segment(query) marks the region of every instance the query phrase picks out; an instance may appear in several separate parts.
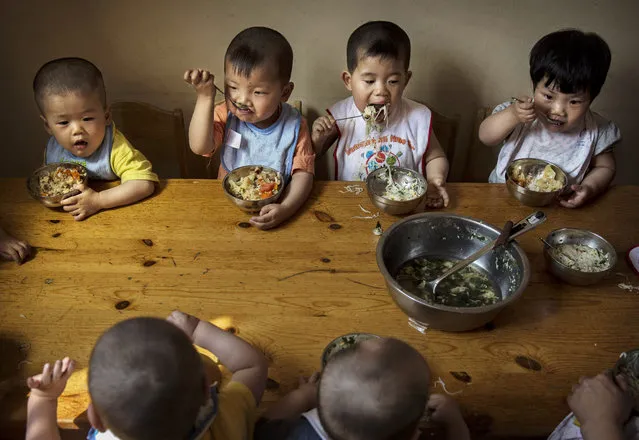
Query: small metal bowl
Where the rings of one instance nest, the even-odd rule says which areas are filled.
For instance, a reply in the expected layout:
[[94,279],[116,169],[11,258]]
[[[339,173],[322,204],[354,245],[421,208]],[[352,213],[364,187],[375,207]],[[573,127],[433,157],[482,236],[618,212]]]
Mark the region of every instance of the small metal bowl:
[[376,207],[385,212],[392,215],[399,215],[411,213],[417,208],[426,196],[427,183],[424,177],[419,173],[410,169],[398,167],[392,167],[391,170],[394,180],[400,184],[408,179],[416,179],[420,181],[423,186],[423,193],[414,199],[401,201],[391,200],[383,196],[386,188],[387,182],[381,178],[383,175],[388,173],[388,169],[384,166],[370,173],[367,177],[366,182],[367,191],[371,201]]
[[321,357],[321,363],[323,369],[331,357],[338,352],[365,340],[379,338],[380,336],[368,333],[349,333],[336,338],[329,343],[324,350]]
[[608,254],[610,262],[609,268],[603,271],[597,272],[584,272],[568,267],[553,257],[549,247],[545,243],[543,251],[546,262],[547,270],[560,279],[570,284],[582,286],[594,284],[598,282],[611,273],[617,262],[617,257],[615,249],[610,243],[600,236],[592,232],[581,229],[563,228],[552,231],[545,239],[552,246],[556,246],[562,244],[579,244],[602,250]]
[[75,169],[79,171],[83,177],[80,184],[86,184],[88,180],[88,171],[84,166],[74,163],[52,163],[39,168],[33,172],[26,182],[28,193],[35,199],[39,201],[44,205],[50,208],[57,208],[61,206],[61,201],[66,198],[78,194],[79,190],[73,190],[65,194],[56,196],[43,196],[41,195],[39,178],[50,173],[60,167],[71,169]]
[[628,384],[630,393],[634,402],[633,406],[635,411],[639,411],[639,381],[633,380],[633,376],[639,378],[639,349],[633,349],[621,354],[613,369],[613,378],[620,374],[625,378]]
[[250,165],[237,168],[230,172],[224,177],[222,185],[227,198],[241,210],[250,213],[258,212],[265,206],[277,202],[283,193],[285,188],[285,183],[282,177],[282,183],[277,194],[265,199],[257,200],[245,200],[235,196],[230,192],[229,183],[230,179],[238,180],[248,175],[251,171],[257,167],[260,167],[264,170],[273,172],[277,172],[277,170],[265,166],[257,165]]
[[[556,165],[546,161],[538,159],[527,158],[525,159],[519,159],[512,162],[508,165],[506,172],[506,184],[509,191],[516,199],[526,206],[537,207],[545,206],[551,203],[565,190],[568,180],[564,171]],[[563,181],[562,188],[556,191],[548,192],[539,192],[528,189],[518,184],[512,177],[515,170],[520,169],[525,174],[538,174],[549,164],[555,172],[557,179]]]

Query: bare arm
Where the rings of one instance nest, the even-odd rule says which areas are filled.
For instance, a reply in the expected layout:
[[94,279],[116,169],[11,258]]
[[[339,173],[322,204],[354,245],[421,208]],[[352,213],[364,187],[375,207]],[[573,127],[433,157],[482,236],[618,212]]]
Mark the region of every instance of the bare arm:
[[425,164],[426,178],[428,183],[427,194],[427,207],[432,208],[439,208],[448,206],[449,202],[449,196],[445,187],[445,183],[449,172],[449,163],[445,153],[442,148],[434,132],[432,131],[429,144],[425,158]]
[[215,150],[214,139],[214,111],[216,91],[214,84],[214,77],[210,72],[201,69],[187,70],[184,75],[184,79],[187,83],[192,84],[197,94],[196,103],[189,127],[189,144],[192,151],[199,155],[203,155],[211,153]]
[[250,389],[258,405],[265,389],[268,372],[268,365],[264,355],[242,339],[230,333],[225,331],[210,323],[175,310],[168,320],[180,328],[191,337],[195,344],[213,353],[225,367],[233,373],[231,381],[243,383]]
[[250,219],[250,223],[261,229],[269,229],[274,227],[293,216],[306,201],[312,189],[313,183],[313,174],[308,172],[299,170],[293,174],[291,181],[281,203],[268,205],[261,209],[260,215]]
[[97,192],[86,186],[80,186],[81,193],[75,196],[65,199],[61,202],[65,211],[69,212],[73,215],[75,220],[82,220],[102,210],[131,204],[141,200],[151,195],[155,189],[155,183],[147,180],[129,180],[113,188],[99,192]]
[[606,191],[614,178],[616,171],[616,163],[613,152],[607,152],[595,156],[591,164],[591,168],[586,175],[580,185],[574,185],[570,188],[574,191],[567,199],[561,200],[561,204],[566,207],[571,208],[579,207],[589,200]]
[[503,142],[506,138],[515,128],[519,124],[533,121],[535,118],[534,104],[531,98],[525,96],[518,99],[523,102],[517,101],[505,109],[486,118],[481,124],[479,130],[479,138],[481,142],[488,146],[496,146]]

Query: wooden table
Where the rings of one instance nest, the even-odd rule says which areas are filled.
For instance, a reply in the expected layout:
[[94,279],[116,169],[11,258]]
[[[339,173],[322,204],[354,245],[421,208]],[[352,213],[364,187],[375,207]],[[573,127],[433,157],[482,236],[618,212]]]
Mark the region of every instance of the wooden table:
[[[308,375],[319,367],[319,358],[326,343],[342,333],[362,331],[404,338],[428,358],[435,381],[440,376],[451,391],[464,391],[458,396],[474,429],[496,435],[547,435],[568,411],[564,398],[581,375],[594,374],[612,366],[621,351],[638,346],[639,321],[636,317],[637,294],[619,289],[618,282],[639,283],[624,260],[625,251],[639,242],[639,187],[616,187],[591,206],[577,210],[547,207],[548,223],[519,240],[531,261],[532,279],[522,299],[507,309],[488,328],[459,335],[429,330],[424,336],[407,325],[407,317],[393,304],[375,264],[375,249],[378,238],[371,233],[376,220],[352,219],[363,214],[358,205],[374,211],[366,194],[344,193],[344,182],[317,182],[308,204],[289,224],[267,233],[245,225],[248,217],[225,199],[218,181],[170,180],[162,183],[160,194],[138,205],[100,213],[83,222],[74,222],[69,215],[45,208],[28,197],[22,179],[0,179],[0,224],[16,236],[26,239],[39,249],[35,259],[19,267],[12,262],[0,263],[0,334],[3,424],[24,424],[25,391],[14,379],[38,372],[44,362],[70,355],[84,368],[96,338],[111,325],[123,319],[141,315],[165,316],[177,308],[205,319],[213,319],[264,350],[270,361],[271,389],[264,398],[267,404],[294,387],[299,375]],[[597,286],[578,288],[560,283],[545,271],[538,237],[564,225],[589,229],[606,237],[620,253],[616,273]],[[485,220],[494,225],[521,218],[533,211],[510,197],[504,185],[472,184],[449,184],[452,204],[448,211]],[[473,381],[469,386],[451,376],[451,372],[466,372]],[[381,214],[380,219],[385,229],[398,218]]]

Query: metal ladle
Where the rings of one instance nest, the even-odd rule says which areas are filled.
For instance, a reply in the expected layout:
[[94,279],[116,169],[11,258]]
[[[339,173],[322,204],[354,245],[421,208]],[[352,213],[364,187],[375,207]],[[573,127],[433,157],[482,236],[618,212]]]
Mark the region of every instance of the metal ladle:
[[537,211],[514,225],[511,221],[506,222],[504,227],[498,238],[490,242],[473,254],[457,263],[452,267],[436,279],[426,283],[429,290],[434,294],[437,287],[445,278],[469,265],[484,255],[496,248],[509,242],[519,236],[531,230],[548,219],[542,211]]

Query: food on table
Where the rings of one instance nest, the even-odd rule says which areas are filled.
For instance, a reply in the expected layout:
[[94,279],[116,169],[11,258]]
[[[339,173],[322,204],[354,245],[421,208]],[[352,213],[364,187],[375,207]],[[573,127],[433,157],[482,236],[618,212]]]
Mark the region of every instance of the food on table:
[[366,131],[367,135],[374,131],[380,132],[387,126],[388,120],[388,112],[389,104],[370,104],[366,106],[362,115],[366,123]]
[[39,185],[40,195],[43,197],[56,197],[65,195],[73,191],[75,186],[82,183],[86,177],[86,172],[80,168],[72,167],[59,166],[54,170],[39,176]]
[[604,271],[610,268],[610,256],[603,250],[580,244],[559,244],[550,249],[550,253],[553,258],[562,264],[572,269],[582,272],[599,272]]
[[546,165],[540,173],[535,174],[529,173],[525,173],[521,167],[515,167],[511,176],[514,182],[523,187],[532,191],[539,192],[552,192],[557,191],[563,188],[564,183],[561,179],[557,179],[557,174],[551,165]]
[[233,196],[250,201],[265,199],[269,198],[275,195],[280,191],[281,185],[281,174],[277,172],[258,166],[251,170],[249,174],[244,177],[233,179],[229,179],[229,190]]
[[456,260],[428,257],[418,257],[405,263],[400,269],[395,278],[401,286],[430,303],[459,307],[478,307],[497,303],[501,298],[496,288],[487,276],[473,267],[468,266],[443,279],[437,286],[435,293],[431,292],[427,283],[434,280],[456,264]]
[[424,183],[419,179],[409,174],[403,175],[401,179],[398,179],[397,172],[387,165],[388,172],[379,174],[378,178],[386,183],[385,191],[381,196],[387,199],[395,201],[407,201],[415,199],[422,196],[426,190]]

